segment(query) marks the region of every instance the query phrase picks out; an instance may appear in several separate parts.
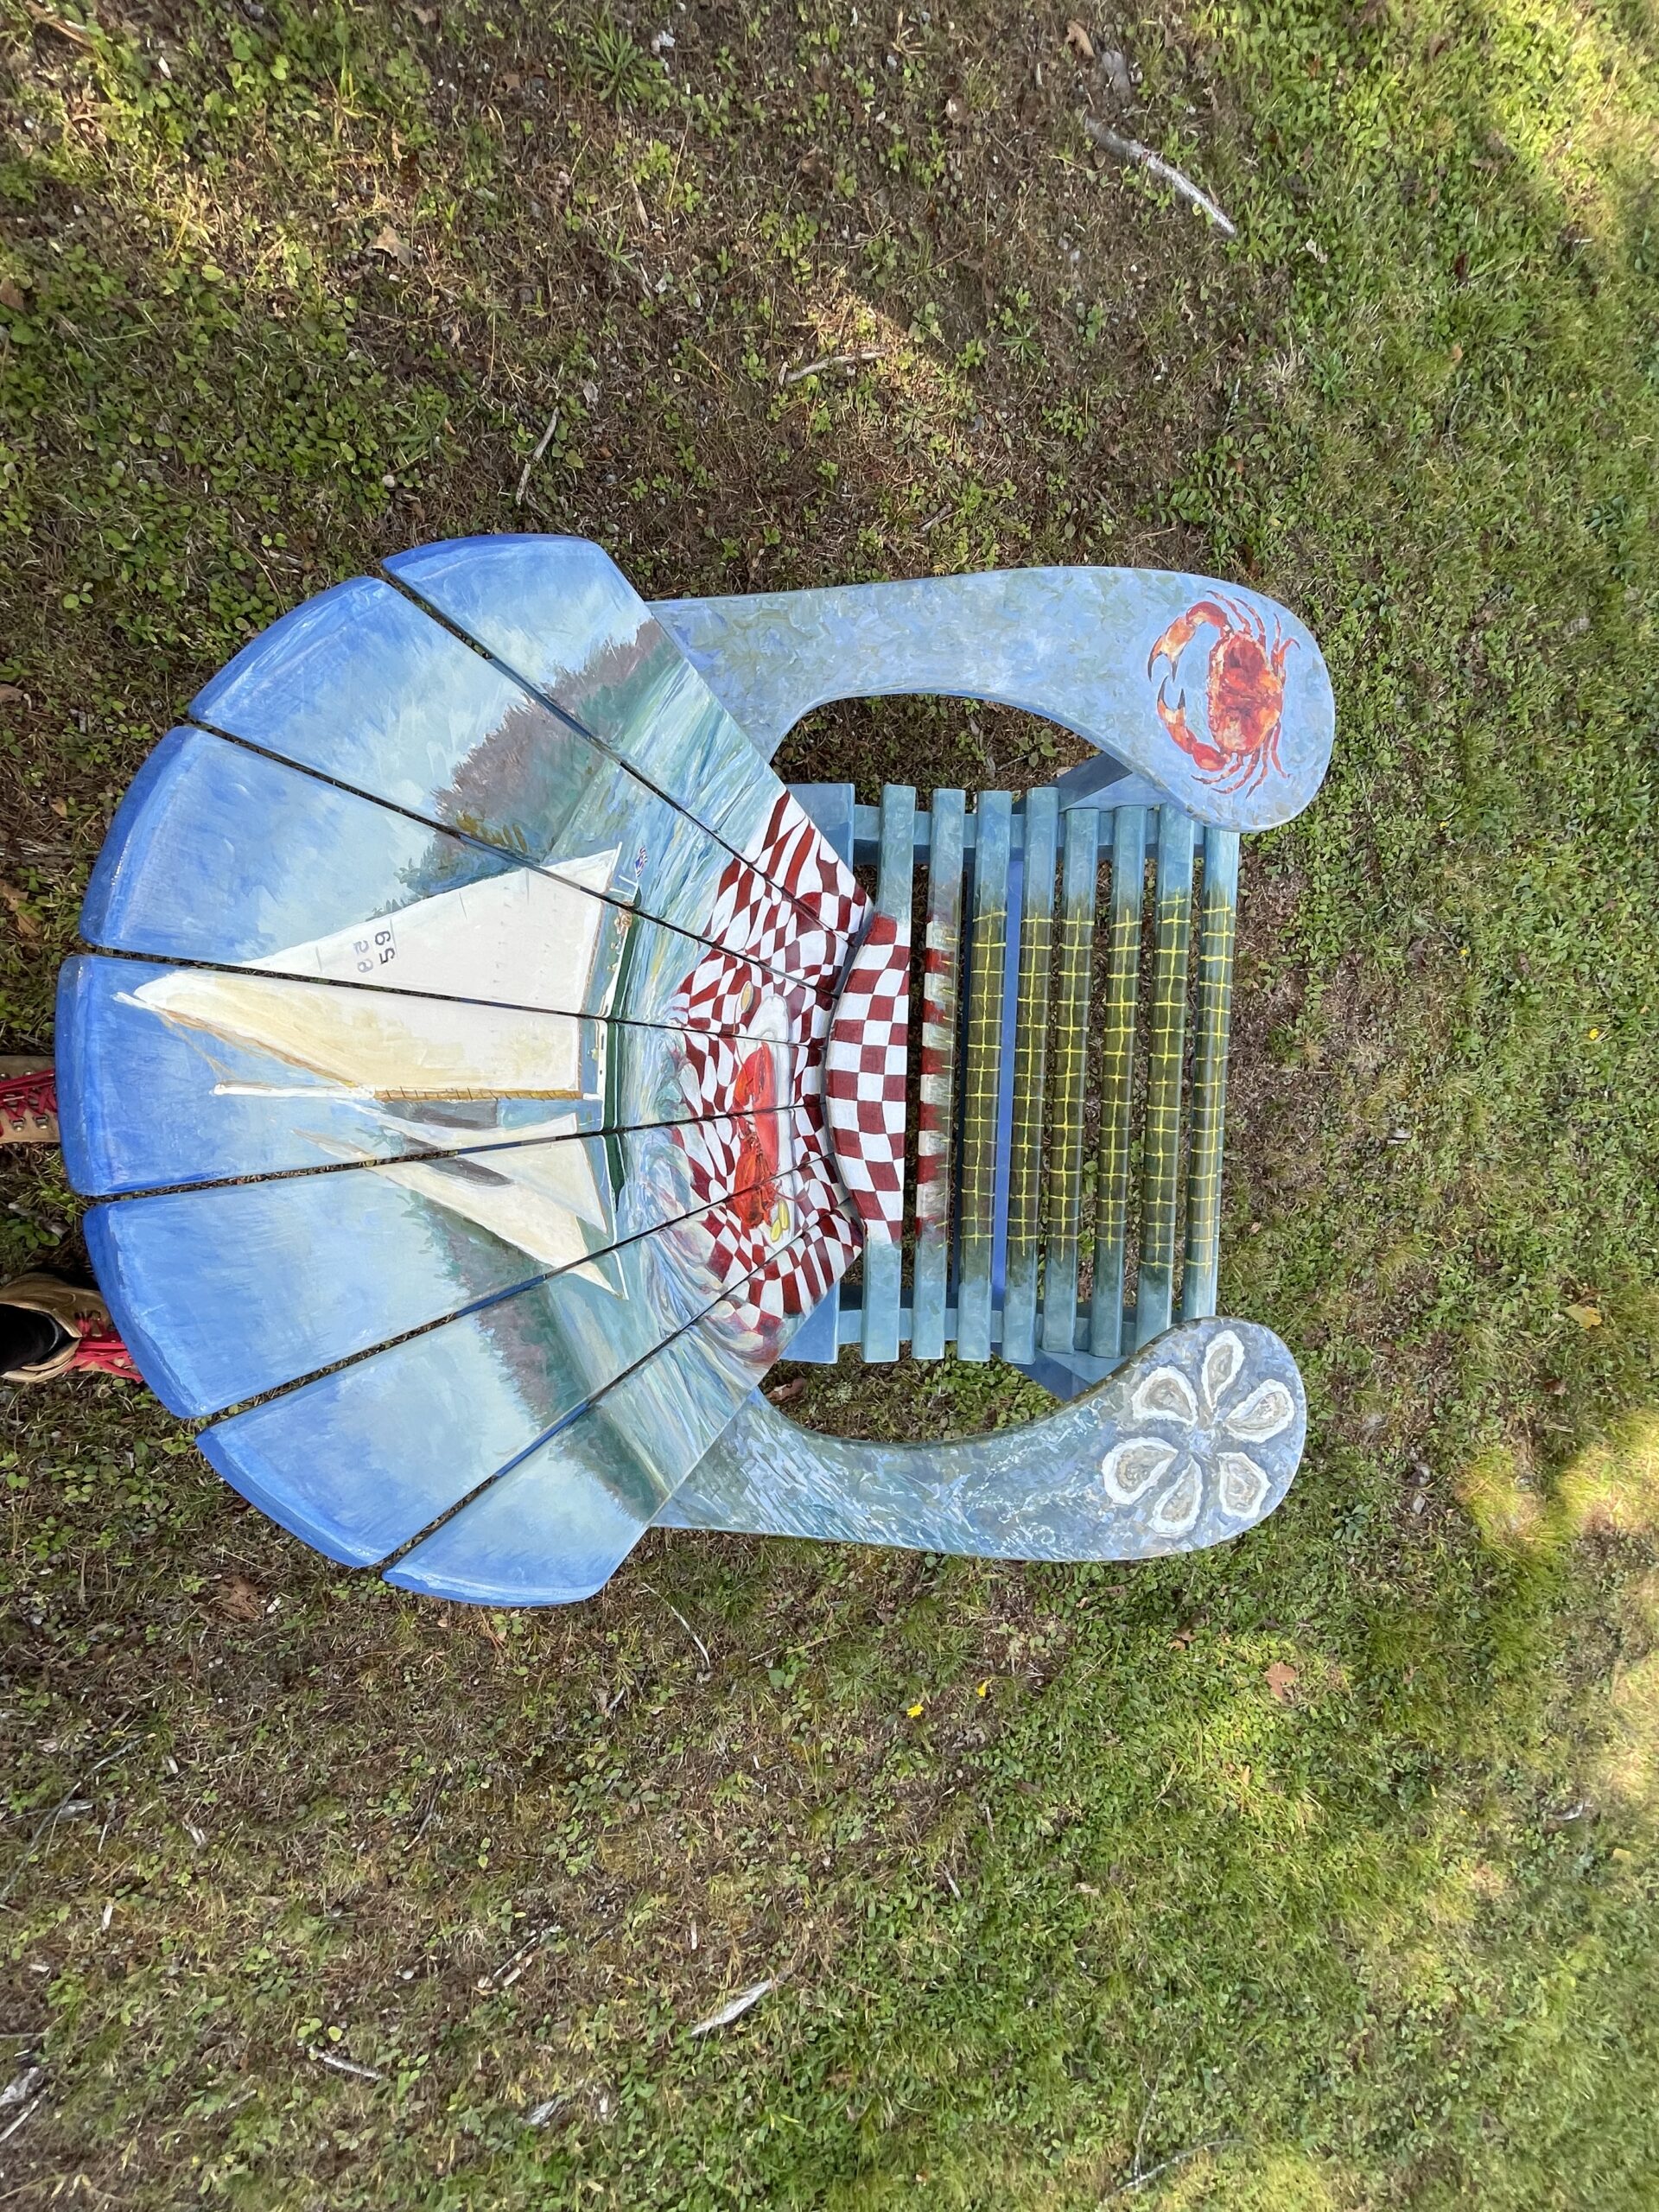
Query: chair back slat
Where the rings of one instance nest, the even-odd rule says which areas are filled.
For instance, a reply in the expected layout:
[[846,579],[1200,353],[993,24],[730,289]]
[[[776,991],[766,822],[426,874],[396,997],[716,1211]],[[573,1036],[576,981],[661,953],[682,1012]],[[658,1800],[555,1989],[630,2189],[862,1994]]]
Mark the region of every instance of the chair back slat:
[[1181,1111],[1195,835],[1193,818],[1173,806],[1159,812],[1155,895],[1155,921],[1143,1132],[1143,1191],[1135,1317],[1135,1345],[1141,1346],[1171,1325],[1175,1270],[1180,1159]]
[[951,1173],[954,1156],[965,802],[959,790],[939,790],[932,795],[923,967],[921,1047],[916,1175],[912,1344],[916,1358],[938,1358],[945,1349],[949,1267],[953,1217]]
[[1075,1349],[1082,1201],[1082,1164],[1096,883],[1099,816],[1094,809],[1080,808],[1066,812],[1061,906],[1055,984],[1056,1040],[1049,1173],[1049,1232],[1044,1275],[1042,1344],[1046,1353],[1066,1353]]
[[961,1119],[960,1218],[957,1353],[966,1362],[988,1359],[992,1349],[993,1255],[998,1160],[996,1142],[1001,1067],[1012,805],[1007,792],[982,793],[976,805],[971,929]]
[[1123,1351],[1123,1306],[1128,1237],[1135,1056],[1147,836],[1147,810],[1138,805],[1116,809],[1113,817],[1111,900],[1099,1083],[1099,1135],[1090,1319],[1090,1349],[1096,1357],[1116,1359]]
[[1033,791],[1023,806],[1024,873],[1017,1009],[1014,1052],[1014,1091],[1009,1169],[1006,1276],[1003,1307],[1002,1355],[1012,1361],[1030,1361],[1035,1355],[1038,1284],[1044,1208],[1043,1144],[1058,813],[1058,797],[1052,788]]
[[1236,831],[1210,828],[1205,834],[1203,900],[1195,1020],[1195,1046],[1186,1219],[1187,1238],[1181,1309],[1184,1320],[1207,1318],[1217,1311],[1224,1110],[1240,842]]
[[[878,915],[888,917],[897,925],[903,942],[908,943],[912,906],[916,804],[913,786],[885,785],[880,800],[880,846],[875,908]],[[861,1315],[861,1350],[867,1361],[887,1362],[897,1359],[899,1351],[903,1253],[895,1225],[890,1238],[874,1233],[867,1238],[863,1258],[863,1289]],[[904,1076],[898,1075],[899,1096],[903,1096]]]

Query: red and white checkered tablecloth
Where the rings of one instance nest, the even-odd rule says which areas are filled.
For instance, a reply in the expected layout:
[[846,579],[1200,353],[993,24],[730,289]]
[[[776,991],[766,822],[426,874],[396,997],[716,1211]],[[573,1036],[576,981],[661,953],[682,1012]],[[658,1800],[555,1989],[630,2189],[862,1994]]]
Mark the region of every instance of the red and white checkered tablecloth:
[[664,1017],[683,1029],[679,1085],[691,1121],[672,1130],[699,1193],[736,1190],[676,1233],[675,1242],[713,1298],[724,1287],[748,1281],[727,1319],[726,1333],[753,1336],[758,1357],[770,1358],[785,1324],[807,1313],[845,1270],[861,1245],[861,1229],[835,1173],[823,1116],[822,1066],[832,995],[869,909],[865,893],[791,797],[781,791],[767,825],[746,853],[724,870],[704,934],[713,942],[684,977]]
[[867,913],[868,901],[855,879],[788,791],[781,790],[766,825],[742,857],[727,866],[702,933],[714,945],[773,970],[822,988],[835,982]]
[[878,912],[849,969],[832,1014],[825,1058],[824,1090],[830,1144],[843,1181],[870,1235],[899,1240],[903,1216],[910,956],[909,926]]

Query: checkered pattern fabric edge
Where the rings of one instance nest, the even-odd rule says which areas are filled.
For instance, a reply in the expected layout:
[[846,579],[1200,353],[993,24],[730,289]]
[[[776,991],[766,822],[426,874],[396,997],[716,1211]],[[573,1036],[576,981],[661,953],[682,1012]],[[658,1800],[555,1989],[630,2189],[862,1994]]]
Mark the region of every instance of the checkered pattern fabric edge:
[[830,1143],[843,1182],[870,1235],[897,1240],[901,1234],[904,1189],[910,945],[908,925],[878,913],[849,968],[830,1020],[824,1067],[824,1096]]
[[868,910],[868,896],[788,791],[780,790],[768,821],[741,859],[731,861],[722,874],[704,933],[719,949],[819,988],[833,982]]
[[682,1027],[679,1084],[688,1113],[702,1117],[674,1131],[698,1193],[739,1192],[714,1201],[683,1238],[711,1287],[744,1286],[724,1325],[775,1341],[784,1326],[809,1313],[851,1263],[863,1235],[836,1174],[824,1122],[822,1067],[832,1009],[829,988],[840,975],[868,911],[868,897],[796,802],[781,789],[767,823],[747,851],[722,872],[705,935],[714,941],[683,980],[666,1017]]

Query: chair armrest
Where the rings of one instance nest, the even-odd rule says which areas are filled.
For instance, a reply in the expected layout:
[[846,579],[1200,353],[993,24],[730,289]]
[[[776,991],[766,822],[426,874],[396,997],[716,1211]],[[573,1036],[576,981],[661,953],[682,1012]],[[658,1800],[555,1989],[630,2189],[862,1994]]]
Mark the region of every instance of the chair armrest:
[[1326,772],[1335,727],[1330,677],[1311,632],[1282,606],[1243,588],[1178,572],[1077,567],[1014,570],[748,596],[658,602],[652,610],[766,759],[790,728],[810,709],[838,698],[920,693],[970,697],[1022,709],[1056,721],[1147,779],[1202,823],[1246,832],[1290,820],[1309,803]]
[[1202,1548],[1241,1534],[1274,1510],[1294,1477],[1306,1435],[1306,1401],[1297,1368],[1282,1342],[1259,1324],[1215,1319],[1179,1325],[1139,1352],[1104,1383],[1039,1421],[963,1441],[922,1446],[850,1441],[803,1430],[754,1395],[657,1518],[660,1525],[876,1543],[963,1555],[1049,1560],[1133,1560]]

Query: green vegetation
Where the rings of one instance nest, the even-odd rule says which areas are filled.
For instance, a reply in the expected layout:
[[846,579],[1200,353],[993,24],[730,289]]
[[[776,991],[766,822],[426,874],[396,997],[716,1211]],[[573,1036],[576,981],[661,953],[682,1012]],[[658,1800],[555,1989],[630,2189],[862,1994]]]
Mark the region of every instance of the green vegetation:
[[[6,1507],[0,2062],[43,2065],[46,2092],[0,2145],[5,2202],[124,2207],[990,2206],[1650,2208],[1659,2201],[1659,1416],[1656,440],[1659,438],[1659,23],[1649,1],[1204,0],[1087,20],[1096,61],[1066,43],[1066,10],[691,7],[564,16],[544,8],[0,3],[0,1009],[10,1051],[50,1043],[50,988],[110,807],[172,711],[256,627],[382,551],[459,531],[548,527],[601,537],[647,593],[727,589],[1036,561],[1144,563],[1244,575],[1304,612],[1324,641],[1339,699],[1338,760],[1313,811],[1249,855],[1223,1304],[1277,1326],[1309,1377],[1311,1453],[1281,1514],[1230,1551],[1107,1573],[662,1536],[576,1614],[502,1618],[418,1604],[308,1555],[226,1494],[154,1404],[112,1382],[17,1397],[0,1412]],[[915,702],[829,712],[790,743],[787,769],[979,783],[1047,777],[1065,741],[1019,718]],[[794,1409],[835,1427],[959,1430],[1019,1414],[1007,1377],[951,1368],[817,1371]],[[4,1166],[8,1270],[62,1246],[73,1209],[48,1162]],[[1085,105],[1188,168],[1237,222],[1236,245],[1084,137]],[[763,1978],[779,1985],[736,2024],[694,2039],[691,2026]]]

